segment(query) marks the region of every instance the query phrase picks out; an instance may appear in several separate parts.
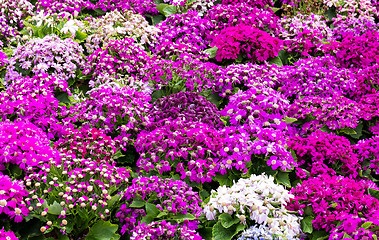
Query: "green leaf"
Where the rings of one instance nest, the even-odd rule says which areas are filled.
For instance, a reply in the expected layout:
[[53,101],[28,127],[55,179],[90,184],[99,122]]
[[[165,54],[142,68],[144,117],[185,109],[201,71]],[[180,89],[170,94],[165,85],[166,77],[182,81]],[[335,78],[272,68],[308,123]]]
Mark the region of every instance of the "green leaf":
[[109,221],[106,222],[102,220],[100,220],[91,227],[85,239],[88,240],[118,240],[120,237],[116,232],[118,228],[118,225],[110,223]]
[[213,48],[209,48],[204,51],[208,56],[210,58],[215,58],[218,48],[219,47],[211,47]]
[[308,216],[301,220],[301,227],[303,231],[303,232],[311,234],[313,231],[313,227],[312,222],[314,219],[314,217]]
[[158,24],[164,20],[164,17],[161,15],[155,15],[157,16],[152,16],[152,19],[151,17],[153,25],[157,25]]
[[95,12],[99,15],[105,15],[106,13],[106,12],[100,9],[94,9]]
[[89,35],[85,33],[80,31],[77,31],[76,34],[75,38],[81,41],[81,42],[85,40],[88,36]]
[[289,173],[285,172],[278,172],[278,173],[275,177],[276,181],[280,184],[284,185],[288,187],[291,187],[291,183],[289,177]]
[[145,206],[146,208],[146,214],[149,216],[153,218],[157,217],[160,211],[159,208],[158,210],[155,204],[148,203],[147,202]]
[[343,239],[353,239],[351,236],[346,233],[344,233]]
[[272,7],[268,7],[271,8],[274,13],[280,10],[280,8]]
[[356,128],[353,130],[357,133],[355,134],[351,134],[350,136],[356,139],[359,139],[362,135],[362,133],[363,123],[359,123],[361,124],[358,124]]
[[277,57],[273,58],[272,57],[269,61],[270,64],[274,64],[280,67],[284,65],[283,64],[281,59],[278,55]]
[[379,191],[374,189],[369,188],[368,191],[369,194],[373,197],[379,200]]
[[342,132],[348,135],[354,135],[358,133],[353,129],[351,128],[344,128],[340,130],[342,131],[340,132]]
[[164,212],[160,212],[156,217],[156,218],[160,218],[164,216],[167,216],[168,214],[169,213],[162,211]]
[[164,15],[164,11],[163,13],[164,7],[165,9],[168,5],[169,7],[169,4],[161,3],[162,4],[157,4],[157,9],[160,13]]
[[321,240],[328,239],[329,235],[326,231],[320,230],[322,231],[313,231],[311,236],[310,234],[311,240]]
[[141,208],[145,206],[146,202],[141,199],[134,199],[132,203],[131,203],[129,207],[137,208]]
[[297,119],[296,118],[288,117],[286,116],[282,121],[286,123],[293,123],[297,121]]
[[374,222],[366,222],[362,224],[361,227],[362,228],[367,229],[365,230],[369,229],[369,228],[372,224]]
[[60,204],[55,201],[54,202],[53,204],[48,206],[48,211],[46,211],[50,214],[56,215],[60,215],[60,214],[63,209],[63,208]]
[[226,213],[222,213],[219,217],[219,218],[221,221],[222,226],[225,228],[229,228],[235,224],[239,223],[241,221],[237,218],[233,218],[230,214]]
[[194,220],[197,218],[191,214],[187,213],[188,214],[178,214],[172,217],[172,219],[178,221],[182,221],[186,219],[190,220]]
[[234,235],[234,232],[229,229],[224,228],[221,223],[222,222],[218,222],[213,226],[212,230],[213,240],[231,240]]
[[177,13],[177,9],[176,6],[170,5],[169,5],[163,9],[163,15],[166,17],[168,17]]

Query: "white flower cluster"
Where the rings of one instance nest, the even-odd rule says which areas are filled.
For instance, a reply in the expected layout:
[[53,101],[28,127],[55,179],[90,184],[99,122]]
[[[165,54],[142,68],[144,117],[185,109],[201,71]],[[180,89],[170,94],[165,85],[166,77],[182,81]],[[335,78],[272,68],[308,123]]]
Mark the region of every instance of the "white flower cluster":
[[329,7],[335,6],[338,14],[341,14],[346,15],[349,17],[354,17],[363,16],[374,17],[379,15],[378,9],[376,8],[375,3],[374,1],[368,0],[346,0],[342,1],[336,0],[324,0],[323,3]]
[[231,187],[221,186],[216,191],[212,190],[210,201],[204,208],[204,212],[208,220],[215,220],[219,214],[226,213],[234,215],[240,219],[243,224],[247,224],[247,219],[253,220],[255,224],[267,226],[269,233],[281,239],[294,239],[301,234],[300,222],[301,218],[293,214],[289,213],[285,207],[286,203],[293,197],[283,186],[274,183],[274,177],[262,174],[261,176],[253,175],[248,179],[241,179]]
[[133,38],[137,44],[144,48],[143,46],[148,46],[157,41],[157,36],[160,31],[159,29],[155,27],[150,25],[142,15],[136,14],[129,10],[125,10],[124,12],[120,12],[117,10],[108,13],[102,17],[97,19],[90,23],[90,25],[86,31],[92,33],[87,39],[85,44],[88,51],[92,52],[101,46],[102,43],[107,41],[112,40],[127,38]]

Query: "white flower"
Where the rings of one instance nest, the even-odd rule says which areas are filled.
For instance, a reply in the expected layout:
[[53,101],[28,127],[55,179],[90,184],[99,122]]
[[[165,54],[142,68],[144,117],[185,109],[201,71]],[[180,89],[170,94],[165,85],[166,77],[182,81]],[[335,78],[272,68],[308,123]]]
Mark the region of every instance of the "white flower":
[[66,34],[66,33],[70,32],[72,35],[72,37],[74,37],[76,33],[76,31],[80,30],[79,29],[79,25],[78,27],[77,24],[75,20],[71,20],[67,21],[61,30],[61,32]]

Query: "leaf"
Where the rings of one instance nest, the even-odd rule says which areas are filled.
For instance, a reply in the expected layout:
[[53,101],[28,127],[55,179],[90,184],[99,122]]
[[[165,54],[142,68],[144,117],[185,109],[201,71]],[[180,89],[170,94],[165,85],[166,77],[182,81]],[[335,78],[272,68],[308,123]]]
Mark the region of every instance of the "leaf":
[[85,239],[88,240],[118,240],[120,237],[116,232],[118,228],[118,225],[114,224],[112,224],[108,221],[106,222],[102,220],[100,220],[91,227]]
[[368,191],[369,194],[373,197],[379,200],[379,191],[374,189],[369,188]]
[[50,214],[56,215],[60,215],[60,214],[63,209],[63,208],[60,204],[55,201],[54,202],[53,204],[48,206],[48,211],[46,211]]
[[173,220],[183,220],[187,219],[190,220],[194,220],[197,218],[191,214],[187,213],[188,214],[177,214],[177,215],[172,217]]
[[170,5],[169,5],[163,9],[163,15],[166,17],[168,17],[177,13],[177,9],[176,6]]
[[168,214],[169,213],[162,211],[164,212],[160,212],[156,217],[156,218],[160,218],[164,216],[167,216]]
[[209,58],[215,58],[218,48],[219,47],[211,47],[213,48],[209,48],[203,51],[208,55]]
[[303,232],[311,234],[313,231],[313,227],[312,222],[314,219],[314,217],[308,216],[301,220],[301,227],[303,231]]
[[277,57],[273,58],[272,57],[269,61],[270,64],[274,64],[280,67],[284,65],[283,64],[281,59],[278,55]]
[[310,235],[311,239],[312,240],[321,240],[328,239],[329,235],[326,231],[320,230],[322,231],[313,231],[311,237]]
[[344,128],[340,130],[342,131],[340,132],[342,132],[348,135],[354,135],[358,133],[353,129],[351,128]]
[[129,207],[137,208],[141,208],[145,206],[146,202],[141,199],[134,199],[132,203],[131,203]]
[[158,209],[157,208],[155,204],[147,203],[146,202],[145,209],[146,207],[146,212],[147,216],[149,216],[153,218],[154,218],[159,214],[160,210]]
[[107,12],[100,9],[94,9],[95,12],[99,15],[105,15],[106,13]]
[[295,118],[290,117],[286,116],[282,121],[286,123],[293,123],[297,121],[297,119]]
[[353,239],[351,236],[346,233],[344,233],[343,239]]
[[354,129],[356,133],[357,134],[351,134],[350,136],[356,139],[359,139],[362,135],[362,133],[363,123],[359,123],[361,124],[358,124],[356,128]]
[[153,25],[157,25],[158,24],[164,20],[164,17],[161,15],[155,15],[157,16],[152,16],[152,19],[151,17]]
[[76,35],[75,38],[81,41],[81,42],[85,40],[88,36],[89,35],[85,33],[80,31],[76,31]]
[[281,172],[281,170],[275,177],[276,181],[280,184],[284,185],[288,187],[291,187],[291,183],[289,177],[289,173],[285,172]]
[[362,228],[367,229],[365,230],[369,229],[369,228],[372,224],[374,222],[366,222],[362,224],[361,227]]
[[165,9],[168,5],[169,7],[169,4],[161,3],[162,4],[157,4],[157,7],[156,7],[159,12],[164,15],[164,11],[163,13],[164,7]]
[[239,232],[235,231],[237,230],[237,225],[232,226],[232,227],[227,229],[222,226],[221,222],[218,222],[213,226],[212,231],[213,240],[230,240]]
[[230,214],[226,213],[222,213],[219,217],[219,218],[221,221],[222,226],[225,228],[229,228],[235,224],[239,223],[241,221],[237,218],[233,218]]

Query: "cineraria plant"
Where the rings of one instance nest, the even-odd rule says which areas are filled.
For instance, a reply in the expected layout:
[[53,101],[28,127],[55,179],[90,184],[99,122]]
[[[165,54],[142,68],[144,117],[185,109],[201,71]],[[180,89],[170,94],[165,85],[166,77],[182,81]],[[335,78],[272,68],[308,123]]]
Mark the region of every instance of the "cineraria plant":
[[181,239],[192,240],[201,240],[203,239],[196,231],[188,229],[187,227],[181,227],[176,224],[172,224],[164,220],[160,222],[152,222],[149,224],[143,223],[139,223],[131,232],[130,240],[143,240],[147,239],[154,240],[164,239],[171,240]]
[[50,130],[48,135],[50,139],[54,131],[57,131],[54,128],[59,126],[53,126],[58,121],[57,118],[60,111],[59,108],[59,101],[55,98],[54,93],[65,92],[70,93],[67,87],[67,82],[63,80],[52,77],[46,74],[42,74],[32,78],[19,76],[12,80],[6,87],[6,91],[0,92],[0,99],[3,104],[0,105],[0,114],[2,120],[8,119],[13,121],[16,120],[22,120],[29,121],[45,130],[49,128]]
[[10,231],[5,231],[4,228],[2,229],[0,229],[0,237],[1,239],[10,240],[20,240],[15,236],[14,232]]
[[[23,221],[23,218],[29,214],[29,211],[24,200],[27,195],[28,197],[28,191],[26,190],[22,180],[12,180],[9,176],[5,175],[0,175],[0,219],[5,222],[6,221],[12,220],[15,222],[19,222]],[[8,239],[6,238],[2,238],[2,234],[8,234],[12,237],[12,233],[6,233],[1,231],[4,231],[0,229],[0,239]]]
[[[149,177],[140,177],[133,180],[131,185],[124,191],[124,196],[120,199],[123,203],[116,215],[122,225],[121,234],[129,234],[136,237],[136,233],[140,231],[148,231],[148,228],[155,226],[158,222],[164,226],[166,222],[164,220],[172,222],[173,224],[167,222],[169,228],[175,231],[185,230],[182,234],[186,232],[191,235],[192,230],[196,230],[198,222],[196,219],[202,214],[201,201],[197,193],[192,190],[185,182],[178,180],[160,178],[156,176]],[[151,225],[150,226],[142,225],[140,221]],[[180,228],[175,230],[176,226]]]
[[253,27],[243,24],[239,24],[233,27],[227,27],[214,37],[211,47],[217,47],[217,50],[215,58],[217,61],[221,61],[225,59],[235,60],[238,62],[248,61],[255,62],[262,62],[278,56],[278,54],[282,47],[282,41],[273,37],[266,32],[255,27]]
[[368,95],[377,93],[379,90],[379,64],[375,64],[374,66],[368,67],[363,68],[358,70],[355,75],[356,81],[356,86],[357,84],[356,90],[352,93],[356,96],[357,96],[359,100],[361,95]]
[[60,155],[49,146],[50,143],[45,133],[41,129],[30,123],[21,121],[13,123],[8,121],[0,122],[0,171],[8,170],[10,173],[22,175],[17,170],[17,168],[25,170],[29,170],[40,166],[42,163],[47,162],[51,159]]
[[379,13],[377,6],[377,1],[365,0],[347,0],[343,1],[333,0],[323,0],[324,4],[330,8],[335,6],[336,12],[336,13],[350,17],[362,16],[373,17],[378,17]]
[[80,68],[82,68],[84,64],[84,60],[82,55],[83,49],[78,43],[69,38],[62,40],[57,35],[47,35],[42,39],[38,38],[32,39],[25,44],[18,47],[17,48],[10,59],[10,63],[7,69],[6,81],[11,81],[19,76],[32,76],[46,73],[58,79],[61,79],[69,82],[69,86],[73,84]]
[[220,4],[214,6],[207,12],[206,17],[211,21],[214,26],[213,31],[219,31],[225,28],[237,25],[242,23],[247,25],[254,26],[262,30],[266,30],[272,33],[277,34],[279,29],[278,18],[271,9],[262,9],[254,7],[245,2],[240,3],[226,5]]
[[150,65],[151,60],[147,53],[138,47],[133,38],[126,38],[121,40],[111,40],[106,43],[104,47],[96,49],[87,59],[83,73],[90,76],[91,80],[89,83],[91,87],[104,83],[107,83],[119,78],[131,77],[139,79],[144,79],[146,72]]
[[283,186],[274,183],[274,177],[261,174],[263,175],[252,175],[247,179],[240,179],[233,185],[229,188],[225,186],[220,186],[216,191],[212,189],[210,200],[205,206],[204,210],[207,220],[220,219],[213,227],[213,236],[221,229],[231,232],[228,239],[236,235],[242,230],[251,226],[264,226],[267,231],[266,233],[280,239],[300,239],[301,232],[300,223],[301,218],[287,211],[286,204],[294,196],[287,191]]
[[333,38],[337,40],[337,41],[341,41],[345,36],[346,35],[352,34],[356,36],[359,36],[365,33],[372,31],[379,31],[379,26],[376,22],[375,24],[375,19],[370,17],[364,16],[353,17],[349,17],[341,15],[337,15],[337,17],[333,19],[333,30],[332,28]]
[[81,123],[92,127],[101,128],[107,133],[117,133],[122,140],[124,146],[132,142],[138,132],[148,125],[150,121],[147,114],[151,106],[149,102],[151,98],[149,94],[145,92],[140,92],[135,89],[126,86],[122,87],[115,85],[104,85],[93,89],[88,92],[89,98],[82,102],[75,105],[62,114],[66,116],[64,122]]
[[233,126],[244,126],[253,142],[251,147],[254,154],[261,155],[265,155],[268,164],[274,169],[280,168],[285,171],[292,168],[296,164],[290,153],[285,146],[287,137],[294,134],[294,130],[288,124],[283,121],[287,114],[289,103],[285,97],[271,88],[263,87],[253,87],[244,92],[239,90],[236,94],[230,97],[229,103],[221,112],[222,116],[226,117],[229,124]]
[[304,181],[291,190],[291,194],[295,196],[289,203],[287,208],[294,211],[297,211],[304,216],[309,225],[311,223],[316,230],[324,230],[330,233],[337,225],[343,215],[352,215],[367,218],[379,211],[379,200],[368,194],[368,189],[379,189],[374,182],[362,180],[358,181],[345,177],[336,175],[332,176],[327,173],[310,178]]
[[302,166],[306,169],[313,175],[315,174],[311,168],[315,165],[320,165],[324,166],[331,172],[336,172],[345,174],[351,177],[357,177],[360,170],[359,159],[358,155],[354,153],[354,147],[350,145],[350,141],[346,138],[333,133],[323,132],[319,130],[306,136],[292,136],[287,143],[289,148],[293,150],[297,156],[298,166]]
[[87,8],[91,9],[92,5],[89,1],[83,0],[37,0],[36,4],[37,12],[43,12],[46,14],[58,13],[63,12],[68,12],[73,14],[76,16],[83,10]]
[[212,24],[209,20],[201,18],[196,11],[191,10],[186,13],[171,15],[164,21],[158,24],[157,26],[161,31],[155,44],[150,49],[155,55],[166,58],[170,56],[178,56],[184,53],[192,55],[196,58],[199,58],[199,54],[209,46],[211,39],[208,32],[212,27]]
[[118,201],[120,198],[119,192],[123,190],[128,184],[129,171],[123,168],[118,168],[113,164],[100,162],[90,159],[72,158],[71,156],[62,154],[62,156],[42,165],[39,170],[29,174],[25,179],[26,185],[29,190],[29,197],[25,200],[33,216],[38,218],[44,225],[40,229],[43,234],[51,232],[55,234],[63,234],[67,235],[72,239],[79,239],[87,232],[90,227],[99,221],[109,219],[113,216],[114,210],[119,208]]
[[372,175],[379,175],[379,135],[376,135],[371,138],[365,139],[360,140],[354,147],[355,152],[356,152],[359,157],[359,159],[362,163],[362,166],[364,173],[365,176]]
[[256,7],[263,8],[266,6],[272,6],[273,2],[272,0],[238,0],[222,0],[221,4],[231,4],[246,3],[252,6],[252,7]]
[[141,172],[153,172],[160,175],[171,176],[175,173],[179,175],[181,179],[187,179],[200,183],[211,182],[213,177],[219,170],[220,151],[223,146],[224,141],[218,131],[205,123],[184,121],[179,118],[174,120],[166,120],[164,125],[150,132],[146,131],[140,133],[137,138],[135,145],[137,150],[141,155],[137,162],[137,166]]
[[133,13],[133,11],[129,10],[119,11],[115,10],[99,18],[92,20],[89,25],[85,30],[90,33],[86,41],[86,47],[89,52],[92,52],[101,47],[105,41],[105,43],[111,40],[127,38],[133,38],[136,44],[143,48],[144,47],[150,47],[153,43],[157,41],[157,36],[160,31],[158,28],[149,25],[145,18],[141,15]]
[[220,119],[220,113],[215,105],[202,96],[197,93],[193,92],[180,92],[158,99],[153,105],[153,106],[149,112],[149,116],[152,124],[148,128],[154,128],[161,125],[164,125],[166,120],[171,120],[180,119],[184,121],[199,122],[205,123],[216,128],[220,128],[224,125]]
[[327,25],[325,20],[322,16],[313,14],[307,15],[298,14],[292,17],[285,17],[279,20],[282,30],[279,35],[279,36],[283,41],[284,48],[288,53],[293,54],[295,58],[303,56],[307,56],[311,55],[322,54],[323,45],[330,41],[332,37],[332,31]]

